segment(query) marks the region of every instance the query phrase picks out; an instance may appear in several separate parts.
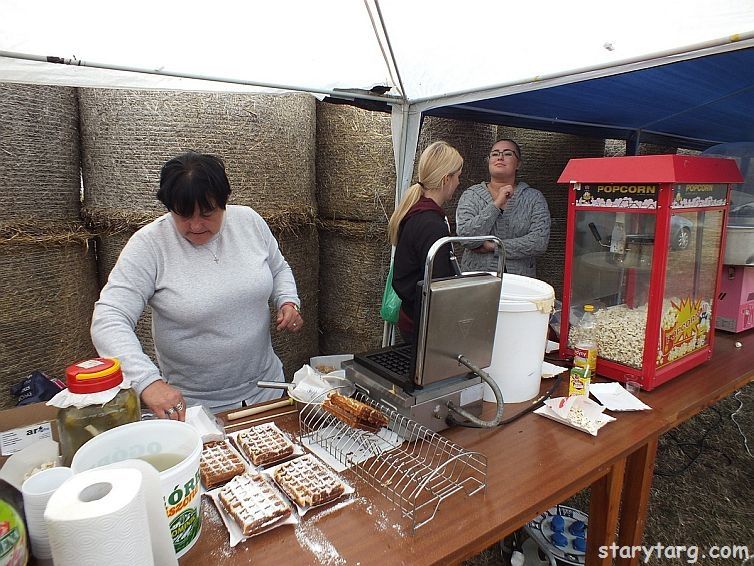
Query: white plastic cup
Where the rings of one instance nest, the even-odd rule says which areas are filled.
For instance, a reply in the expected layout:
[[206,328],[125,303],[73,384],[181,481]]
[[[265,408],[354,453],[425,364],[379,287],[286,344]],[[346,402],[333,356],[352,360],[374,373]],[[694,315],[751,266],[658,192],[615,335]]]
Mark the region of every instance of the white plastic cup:
[[71,466],[75,473],[129,459],[143,459],[153,464],[160,455],[174,455],[178,457],[177,463],[159,473],[161,490],[172,535],[175,552],[179,558],[189,550],[198,539],[201,531],[201,490],[199,464],[202,447],[201,437],[194,427],[184,422],[162,419],[125,424],[109,430],[89,440],[74,455]]
[[44,519],[44,512],[51,496],[65,481],[73,475],[73,469],[66,467],[54,467],[39,471],[23,482],[21,490],[32,552],[37,559],[46,560],[52,557],[47,528]]

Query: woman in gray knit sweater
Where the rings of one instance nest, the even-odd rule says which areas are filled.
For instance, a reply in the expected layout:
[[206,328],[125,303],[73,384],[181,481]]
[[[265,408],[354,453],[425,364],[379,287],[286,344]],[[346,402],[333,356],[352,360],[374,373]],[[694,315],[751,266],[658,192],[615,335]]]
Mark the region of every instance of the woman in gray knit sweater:
[[[494,144],[488,158],[490,181],[477,184],[466,189],[460,198],[456,213],[457,232],[459,236],[481,236],[494,235],[501,239],[505,248],[506,272],[531,277],[536,277],[536,257],[545,254],[549,240],[551,219],[546,200],[541,192],[516,178],[521,162],[521,149],[515,141],[508,139],[501,139]],[[487,241],[479,245],[466,243],[461,264],[462,271],[496,271],[498,263],[496,248],[492,242]]]

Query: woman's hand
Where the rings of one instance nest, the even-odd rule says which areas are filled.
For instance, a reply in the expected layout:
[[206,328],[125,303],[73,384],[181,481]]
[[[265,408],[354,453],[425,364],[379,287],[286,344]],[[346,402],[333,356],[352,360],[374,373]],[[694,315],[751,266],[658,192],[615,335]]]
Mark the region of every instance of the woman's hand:
[[490,253],[495,252],[497,248],[496,244],[493,241],[485,240],[482,245],[470,251],[478,253]]
[[512,185],[505,185],[496,189],[496,194],[493,194],[493,201],[498,208],[503,209],[506,205],[509,199],[512,195],[514,189]]
[[277,325],[276,327],[277,331],[286,330],[290,332],[299,332],[303,326],[303,319],[294,303],[289,302],[282,305],[278,312],[276,321]]
[[162,380],[158,380],[149,385],[142,391],[141,398],[142,402],[151,410],[156,417],[174,420],[185,421],[186,405],[184,398],[178,389],[169,385]]

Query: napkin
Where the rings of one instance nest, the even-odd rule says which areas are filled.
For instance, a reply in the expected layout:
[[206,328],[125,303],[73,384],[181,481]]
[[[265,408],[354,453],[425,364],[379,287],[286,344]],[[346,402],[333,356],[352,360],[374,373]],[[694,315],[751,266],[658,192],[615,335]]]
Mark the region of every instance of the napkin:
[[554,398],[547,400],[543,406],[535,410],[534,412],[548,418],[595,436],[600,428],[609,422],[616,420],[614,417],[604,414],[604,408],[584,395],[574,395],[569,397]]
[[544,379],[552,378],[568,370],[568,368],[559,366],[546,361],[543,361],[541,372],[541,377]]
[[615,411],[629,411],[648,410],[652,408],[644,403],[617,382],[612,382],[608,383],[590,383],[589,391],[607,409]]

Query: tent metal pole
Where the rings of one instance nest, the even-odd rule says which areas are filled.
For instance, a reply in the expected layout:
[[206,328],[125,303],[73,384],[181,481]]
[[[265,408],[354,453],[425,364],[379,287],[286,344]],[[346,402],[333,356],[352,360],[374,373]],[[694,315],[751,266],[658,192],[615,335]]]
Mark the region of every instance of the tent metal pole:
[[133,67],[63,58],[5,51],[0,50],[0,57],[38,62],[93,68],[115,71],[121,71],[177,78],[207,81],[289,91],[305,92],[324,95],[347,100],[352,100],[356,99],[377,101],[390,104],[400,99],[394,96],[370,94],[364,91],[334,90],[328,89],[306,88],[295,85],[259,82],[225,77],[219,77],[157,69]]

